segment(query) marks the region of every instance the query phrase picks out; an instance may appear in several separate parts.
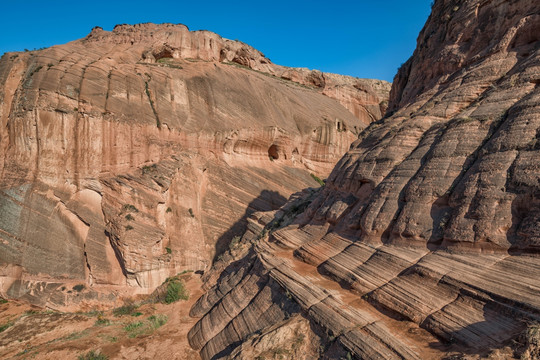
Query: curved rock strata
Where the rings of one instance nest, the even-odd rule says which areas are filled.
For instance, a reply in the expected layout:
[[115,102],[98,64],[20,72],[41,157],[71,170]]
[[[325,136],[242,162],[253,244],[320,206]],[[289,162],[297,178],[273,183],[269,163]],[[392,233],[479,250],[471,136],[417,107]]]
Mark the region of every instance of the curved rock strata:
[[[322,346],[319,358],[355,357],[361,359],[511,358],[518,355],[510,347],[528,323],[540,321],[540,266],[539,249],[540,203],[540,4],[528,1],[436,0],[431,15],[419,37],[416,52],[399,71],[392,88],[388,116],[370,125],[335,167],[323,189],[314,194],[308,191],[294,198],[278,212],[254,214],[241,246],[222,259],[207,276],[208,291],[192,309],[192,315],[202,317],[190,333],[191,344],[206,359],[234,358],[254,334],[264,333],[286,319],[301,315],[318,328]],[[254,328],[241,326],[245,315],[261,317],[269,304],[235,303],[235,285],[254,280],[252,276],[281,285],[273,293],[272,306],[280,305],[279,316]],[[236,329],[235,341],[230,341],[228,328]],[[289,313],[290,302],[296,303],[300,310]],[[334,357],[330,350],[343,354]]]
[[[387,98],[388,84],[373,80],[361,80],[281,67],[270,63],[260,52],[244,44],[205,31],[189,32],[184,25],[118,25],[111,33],[95,27],[85,39],[37,51],[5,54],[0,61],[0,274],[0,294],[55,308],[106,304],[116,296],[150,292],[167,277],[184,270],[205,270],[231,240],[245,231],[247,216],[253,212],[279,208],[293,191],[317,184],[309,174],[325,177],[368,122],[381,117],[380,103]],[[342,86],[349,92],[345,103],[356,115],[324,93]],[[313,73],[330,79],[322,86],[314,84]],[[278,75],[286,71],[294,75],[295,82]],[[75,285],[85,285],[84,291],[72,290]]]

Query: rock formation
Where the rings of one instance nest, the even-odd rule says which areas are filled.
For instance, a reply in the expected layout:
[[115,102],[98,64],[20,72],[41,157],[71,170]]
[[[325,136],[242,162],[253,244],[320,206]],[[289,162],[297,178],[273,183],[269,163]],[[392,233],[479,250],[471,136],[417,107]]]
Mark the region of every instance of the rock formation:
[[[118,296],[150,292],[166,278],[183,270],[203,270],[245,229],[247,217],[254,211],[278,209],[294,191],[317,184],[310,174],[325,177],[364,127],[382,116],[390,84],[375,80],[364,80],[274,65],[258,51],[240,42],[228,40],[208,31],[190,32],[184,25],[118,25],[111,33],[95,27],[86,38],[38,51],[5,54],[0,61],[0,269],[0,294],[55,308],[107,303]],[[84,285],[84,291],[71,291],[74,285]]]
[[256,344],[267,341],[269,332],[276,332],[276,351],[287,350],[283,358],[295,358],[278,333],[288,333],[289,345],[296,342],[290,323],[300,317],[311,324],[305,339],[320,341],[319,358],[399,359],[480,358],[492,354],[493,358],[509,358],[515,355],[508,346],[529,323],[540,320],[540,3],[522,0],[435,0],[431,15],[418,38],[417,51],[400,69],[393,83],[387,117],[368,126],[334,169],[321,190],[309,189],[292,197],[279,211],[252,214],[242,240],[205,275],[207,291],[192,308],[191,316],[202,317],[189,333],[190,344],[206,359],[241,358],[245,350],[255,358],[269,351],[268,347],[257,349]]

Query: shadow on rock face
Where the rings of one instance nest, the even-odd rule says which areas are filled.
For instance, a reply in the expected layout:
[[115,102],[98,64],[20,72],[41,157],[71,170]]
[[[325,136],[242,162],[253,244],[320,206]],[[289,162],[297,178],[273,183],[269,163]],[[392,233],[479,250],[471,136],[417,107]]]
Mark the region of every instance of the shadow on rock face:
[[236,236],[242,236],[246,230],[247,222],[248,217],[255,212],[260,211],[269,211],[276,210],[283,206],[286,203],[287,199],[276,191],[263,190],[259,195],[259,196],[249,203],[241,219],[235,223],[219,237],[215,246],[216,250],[213,262],[215,262],[222,253],[227,250],[232,239]]
[[463,354],[481,355],[491,350],[501,348],[502,344],[507,344],[521,333],[526,326],[527,314],[517,311],[509,306],[496,302],[492,301],[485,303],[480,300],[475,300],[459,298],[454,302],[441,310],[440,314],[434,314],[426,319],[425,323],[429,328],[429,323],[445,313],[449,313],[459,309],[468,311],[470,317],[468,325],[458,329],[452,330],[449,328],[445,331],[440,331],[439,336],[447,341],[450,350],[458,351]]

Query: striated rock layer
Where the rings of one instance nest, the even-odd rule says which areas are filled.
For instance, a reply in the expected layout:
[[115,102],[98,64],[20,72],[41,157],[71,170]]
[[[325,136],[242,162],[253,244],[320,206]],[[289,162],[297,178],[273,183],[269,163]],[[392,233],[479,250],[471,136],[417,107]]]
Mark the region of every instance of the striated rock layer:
[[[111,33],[96,27],[86,38],[39,51],[5,54],[0,61],[0,252],[0,294],[55,308],[71,305],[104,304],[116,295],[150,292],[167,277],[183,270],[205,270],[234,237],[243,233],[248,215],[255,211],[277,209],[292,192],[317,183],[310,175],[326,176],[359,133],[371,120],[380,119],[389,92],[387,82],[355,79],[301,69],[291,69],[274,65],[256,50],[240,42],[227,40],[207,31],[189,32],[185,25],[118,25]],[[84,291],[73,291],[73,285],[85,285]]]
[[192,315],[202,317],[189,333],[190,343],[204,359],[237,358],[258,337],[277,327],[289,318],[304,317],[321,339],[319,358],[405,359],[482,358],[496,349],[491,358],[520,357],[507,347],[528,324],[540,320],[540,3],[528,1],[437,0],[419,37],[416,52],[400,69],[392,87],[388,116],[370,125],[335,167],[323,189],[296,195],[281,211],[253,214],[241,245],[207,274],[207,291],[192,308]]

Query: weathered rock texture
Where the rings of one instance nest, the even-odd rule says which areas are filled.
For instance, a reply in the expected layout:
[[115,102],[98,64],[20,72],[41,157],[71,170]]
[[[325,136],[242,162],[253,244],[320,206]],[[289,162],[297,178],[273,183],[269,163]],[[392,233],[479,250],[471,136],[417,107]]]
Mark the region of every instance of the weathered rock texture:
[[[0,62],[0,268],[0,294],[58,308],[67,304],[103,303],[114,298],[113,294],[149,293],[167,277],[185,269],[204,270],[216,254],[224,250],[233,236],[243,234],[246,217],[254,211],[278,209],[293,191],[316,184],[309,173],[325,177],[361,131],[371,120],[380,119],[389,84],[374,80],[361,80],[274,65],[256,50],[240,42],[227,40],[207,31],[190,32],[184,25],[118,25],[111,33],[96,27],[86,38],[39,51],[5,54]],[[87,287],[81,293],[69,290],[79,282]]]
[[[207,281],[209,289],[192,309],[192,316],[203,316],[190,333],[190,343],[206,359],[234,357],[254,333],[261,333],[292,316],[302,316],[326,335],[319,357],[332,357],[327,351],[338,351],[364,359],[423,359],[453,357],[478,358],[509,344],[527,325],[540,317],[540,3],[523,0],[461,1],[436,0],[431,15],[419,37],[416,52],[399,70],[392,88],[388,116],[370,125],[333,170],[324,188],[317,193],[306,192],[295,197],[279,212],[254,214],[241,246],[217,265]],[[293,213],[301,213],[290,223]]]

